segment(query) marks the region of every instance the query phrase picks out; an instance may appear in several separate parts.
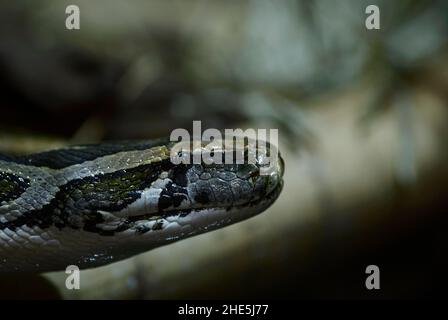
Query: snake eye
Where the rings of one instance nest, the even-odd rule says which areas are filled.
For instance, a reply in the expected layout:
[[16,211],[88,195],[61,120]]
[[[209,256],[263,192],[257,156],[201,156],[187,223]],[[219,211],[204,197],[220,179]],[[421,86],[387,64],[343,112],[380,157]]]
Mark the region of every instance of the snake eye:
[[259,169],[254,165],[246,164],[248,165],[241,165],[239,166],[237,175],[239,178],[246,179],[253,177],[255,177],[259,175]]
[[250,177],[254,177],[258,176],[258,170],[254,170],[250,172]]

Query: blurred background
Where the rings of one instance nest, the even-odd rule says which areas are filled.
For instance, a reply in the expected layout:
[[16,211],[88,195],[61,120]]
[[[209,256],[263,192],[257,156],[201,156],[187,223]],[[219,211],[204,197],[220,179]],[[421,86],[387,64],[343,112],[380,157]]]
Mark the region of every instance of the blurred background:
[[[30,153],[76,143],[94,143],[106,140],[154,138],[169,135],[174,128],[192,130],[192,120],[201,120],[203,128],[279,128],[280,149],[286,165],[284,190],[277,202],[267,211],[251,219],[223,229],[172,244],[121,262],[81,273],[81,291],[65,290],[65,273],[59,272],[35,276],[0,277],[1,297],[77,299],[315,298],[421,298],[446,296],[448,259],[448,168],[447,164],[448,102],[448,2],[413,0],[390,1],[330,0],[314,1],[284,0],[205,1],[81,0],[69,1],[41,0],[37,1],[3,1],[0,5],[0,152],[15,154]],[[366,266],[379,265],[381,273],[381,290],[370,291],[365,288]],[[65,9],[70,3],[80,7],[80,30],[67,30]],[[365,8],[374,3],[380,8],[380,30],[367,30]]]

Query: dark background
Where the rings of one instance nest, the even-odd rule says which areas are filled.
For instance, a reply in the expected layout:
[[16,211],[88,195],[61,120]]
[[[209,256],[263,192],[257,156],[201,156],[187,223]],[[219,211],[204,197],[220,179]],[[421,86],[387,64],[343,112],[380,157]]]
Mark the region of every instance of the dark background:
[[[446,164],[448,58],[447,54],[448,8],[445,1],[241,1],[4,1],[0,6],[0,152],[16,154],[29,153],[70,144],[126,139],[146,139],[168,135],[175,128],[192,129],[192,120],[201,120],[204,128],[277,128],[286,165],[285,190],[275,205],[266,212],[246,223],[151,252],[133,261],[88,271],[85,289],[70,293],[63,288],[64,273],[45,275],[19,275],[0,279],[1,298],[129,299],[178,298],[182,299],[207,298],[414,298],[445,297],[448,242],[447,194],[448,168]],[[376,264],[381,269],[381,291],[367,291],[364,285],[366,266]],[[381,30],[366,30],[364,23],[367,4],[378,4],[381,14]],[[65,29],[65,6],[77,3],[81,12],[81,30]]]

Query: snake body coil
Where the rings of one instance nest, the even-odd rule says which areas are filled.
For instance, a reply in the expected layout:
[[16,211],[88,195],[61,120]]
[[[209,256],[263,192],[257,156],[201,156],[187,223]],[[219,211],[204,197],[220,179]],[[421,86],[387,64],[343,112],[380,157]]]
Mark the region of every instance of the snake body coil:
[[173,143],[165,139],[151,141],[126,143],[112,143],[71,147],[20,157],[0,156],[0,272],[42,272],[65,269],[69,265],[76,265],[81,268],[88,268],[102,265],[128,257],[174,241],[222,227],[250,217],[263,211],[276,200],[282,187],[283,164],[281,160],[271,175],[259,175],[260,163],[250,164],[174,164],[170,159],[170,153]]

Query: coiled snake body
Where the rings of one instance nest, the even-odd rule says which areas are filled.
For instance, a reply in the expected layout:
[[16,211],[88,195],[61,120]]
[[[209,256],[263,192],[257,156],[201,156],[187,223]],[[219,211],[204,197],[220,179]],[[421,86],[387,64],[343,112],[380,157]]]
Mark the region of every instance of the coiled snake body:
[[260,175],[260,163],[250,164],[174,164],[170,159],[170,151],[174,144],[166,139],[150,141],[77,146],[20,157],[0,156],[0,272],[44,272],[64,269],[69,265],[76,265],[81,268],[95,267],[129,257],[174,241],[222,227],[250,217],[263,211],[275,201],[282,188],[283,161],[279,161],[271,175]]

